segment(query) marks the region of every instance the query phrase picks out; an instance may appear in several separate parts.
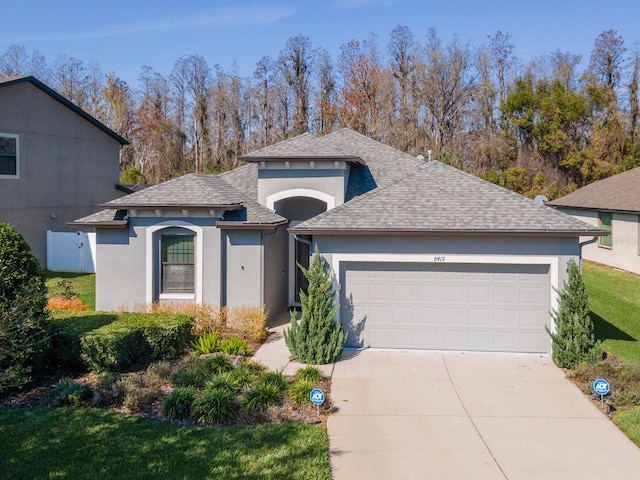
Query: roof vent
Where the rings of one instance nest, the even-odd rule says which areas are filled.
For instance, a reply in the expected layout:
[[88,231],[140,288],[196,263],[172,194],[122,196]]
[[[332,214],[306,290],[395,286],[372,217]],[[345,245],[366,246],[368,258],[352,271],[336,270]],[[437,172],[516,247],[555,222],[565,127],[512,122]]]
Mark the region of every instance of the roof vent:
[[534,203],[544,205],[548,200],[548,198],[546,196],[542,195],[537,195],[534,200]]

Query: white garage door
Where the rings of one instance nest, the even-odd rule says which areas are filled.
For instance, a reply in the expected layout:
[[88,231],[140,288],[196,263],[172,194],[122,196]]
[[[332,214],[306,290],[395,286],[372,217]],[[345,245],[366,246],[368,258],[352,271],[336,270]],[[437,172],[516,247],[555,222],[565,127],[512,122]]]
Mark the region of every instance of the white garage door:
[[549,324],[549,265],[440,264],[396,263],[347,263],[341,270],[341,319],[349,333],[348,346],[510,352],[548,352],[550,342],[544,326]]

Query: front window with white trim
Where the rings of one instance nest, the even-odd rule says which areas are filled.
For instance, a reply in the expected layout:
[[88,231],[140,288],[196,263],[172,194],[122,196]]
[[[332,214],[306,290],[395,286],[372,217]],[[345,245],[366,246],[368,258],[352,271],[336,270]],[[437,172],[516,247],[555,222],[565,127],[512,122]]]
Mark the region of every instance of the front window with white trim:
[[190,234],[165,234],[161,236],[161,294],[191,294],[195,293],[195,235]]
[[18,144],[18,136],[16,135],[0,133],[0,178],[18,178],[19,174]]

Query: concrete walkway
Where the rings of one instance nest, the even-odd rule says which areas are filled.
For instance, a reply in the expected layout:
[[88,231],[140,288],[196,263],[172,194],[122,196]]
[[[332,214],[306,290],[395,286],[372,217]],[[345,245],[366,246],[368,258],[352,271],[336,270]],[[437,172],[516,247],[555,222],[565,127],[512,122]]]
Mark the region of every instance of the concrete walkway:
[[364,350],[360,352],[348,352],[344,359],[336,363],[332,379],[332,398],[339,411],[328,419],[331,460],[335,479],[467,479],[552,480],[613,478],[620,480],[640,478],[640,450],[629,440],[570,382],[548,357],[535,356],[413,352]]
[[[306,365],[293,361],[290,356],[290,353],[284,341],[283,332],[290,325],[290,316],[288,312],[284,312],[271,322],[269,326],[269,335],[266,342],[258,349],[253,358],[273,371],[281,371],[286,375],[294,375],[297,370]],[[331,377],[334,369],[334,364],[318,366],[326,377]]]
[[[376,350],[346,351],[339,363],[322,366],[325,375],[332,376],[331,398],[339,411],[329,417],[327,424],[330,444],[330,456],[335,480],[383,479],[494,480],[585,480],[605,478],[623,480],[640,479],[640,450],[582,394],[546,356],[485,354]],[[253,357],[270,368],[291,375],[303,365],[292,361],[281,333],[288,324],[288,319],[283,318],[271,328],[273,333]]]

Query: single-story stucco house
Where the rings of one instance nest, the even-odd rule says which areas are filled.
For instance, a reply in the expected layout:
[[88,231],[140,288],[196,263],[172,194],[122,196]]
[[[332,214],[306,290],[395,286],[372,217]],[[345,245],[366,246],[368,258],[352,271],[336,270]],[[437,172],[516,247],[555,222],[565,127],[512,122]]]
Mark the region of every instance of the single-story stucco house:
[[[591,225],[609,231],[608,235],[600,236],[597,240],[583,246],[583,258],[613,267],[640,274],[640,244],[638,240],[640,231],[640,167],[592,183],[570,194],[546,203],[561,211]],[[581,241],[588,241],[591,237],[585,237]]]
[[550,343],[545,327],[551,327],[550,310],[557,306],[555,289],[563,286],[568,260],[580,258],[579,236],[603,234],[602,230],[437,161],[423,161],[345,128],[320,138],[306,133],[239,158],[248,164],[221,175],[190,174],[104,204],[105,211],[77,220],[77,224],[97,228],[96,308],[107,310],[129,305],[169,301],[192,301],[221,305],[264,305],[273,316],[298,303],[304,280],[295,262],[306,265],[315,244],[335,273],[339,318],[349,333],[347,346],[549,353]]

